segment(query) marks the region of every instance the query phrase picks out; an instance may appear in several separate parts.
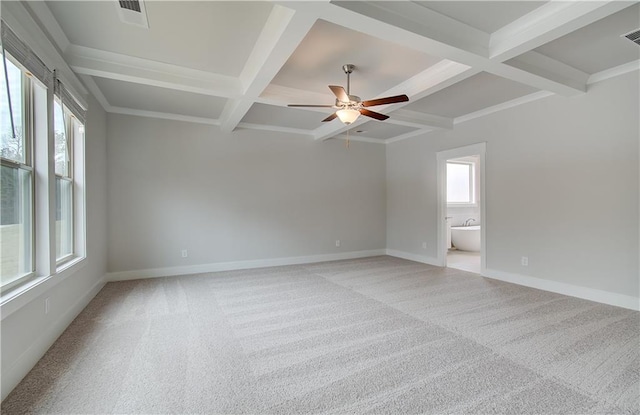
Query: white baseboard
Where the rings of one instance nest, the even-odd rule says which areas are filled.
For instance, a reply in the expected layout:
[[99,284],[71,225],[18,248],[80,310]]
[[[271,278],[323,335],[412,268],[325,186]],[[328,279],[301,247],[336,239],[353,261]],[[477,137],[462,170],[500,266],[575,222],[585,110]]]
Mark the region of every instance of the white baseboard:
[[560,282],[522,275],[491,269],[486,269],[484,276],[488,278],[499,280],[542,290],[579,298],[633,310],[640,311],[640,298],[591,288],[574,285]]
[[387,255],[418,262],[436,266],[443,266],[439,264],[437,258],[416,254],[400,251],[389,249],[387,249],[386,252]]
[[[491,269],[486,269],[482,276],[489,278],[499,280],[524,286],[574,297],[633,310],[640,311],[640,298],[632,296],[621,294],[585,287],[549,280]],[[387,249],[386,254],[392,256],[436,266],[441,266],[438,262],[436,258],[400,251]]]
[[2,368],[1,397],[2,401],[11,392],[36,364],[64,331],[78,315],[98,293],[105,286],[105,277],[103,276],[79,299],[59,318],[48,327],[13,363],[8,369]]
[[108,281],[120,281],[173,276],[225,271],[259,268],[277,266],[302,264],[368,257],[374,256],[385,255],[387,251],[383,249],[358,251],[339,253],[292,257],[252,260],[225,262],[173,267],[146,269],[108,273],[106,277]]

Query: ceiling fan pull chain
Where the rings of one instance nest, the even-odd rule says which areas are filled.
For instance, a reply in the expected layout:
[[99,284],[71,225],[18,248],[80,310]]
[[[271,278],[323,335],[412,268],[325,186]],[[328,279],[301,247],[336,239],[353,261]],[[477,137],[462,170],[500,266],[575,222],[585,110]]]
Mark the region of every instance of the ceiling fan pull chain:
[[348,150],[350,147],[350,143],[349,136],[350,138],[349,134],[350,130],[347,130],[347,134],[346,147]]

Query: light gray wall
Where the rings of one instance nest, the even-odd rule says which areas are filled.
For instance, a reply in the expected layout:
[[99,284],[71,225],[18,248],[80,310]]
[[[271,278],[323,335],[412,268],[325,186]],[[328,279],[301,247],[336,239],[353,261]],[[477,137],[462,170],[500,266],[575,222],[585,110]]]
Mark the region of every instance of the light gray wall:
[[[2,400],[7,395],[38,361],[49,347],[84,307],[101,286],[101,282],[106,272],[107,232],[106,193],[106,114],[95,100],[90,99],[85,132],[86,205],[87,254],[83,267],[13,313],[2,319],[1,334]],[[47,296],[50,300],[50,312],[45,315],[44,301]],[[54,275],[53,280],[60,277]]]
[[[634,72],[592,85],[587,94],[571,98],[553,96],[457,125],[452,131],[440,132],[397,142],[387,146],[387,248],[434,258],[437,254],[436,152],[486,141],[486,198],[487,268],[638,297],[639,289],[638,251],[639,207],[639,93],[638,73]],[[529,256],[529,267],[520,266],[520,256]],[[422,249],[422,241],[427,241],[427,250]]]
[[[385,145],[353,142],[348,150],[342,140],[315,141],[308,137],[250,130],[238,130],[230,134],[221,133],[219,127],[174,121],[110,114],[108,118],[109,254],[108,268],[110,272],[207,264],[232,261],[253,260],[336,253],[386,248]],[[181,258],[181,249],[188,249],[188,258]],[[341,240],[341,247],[334,246],[337,239]]]

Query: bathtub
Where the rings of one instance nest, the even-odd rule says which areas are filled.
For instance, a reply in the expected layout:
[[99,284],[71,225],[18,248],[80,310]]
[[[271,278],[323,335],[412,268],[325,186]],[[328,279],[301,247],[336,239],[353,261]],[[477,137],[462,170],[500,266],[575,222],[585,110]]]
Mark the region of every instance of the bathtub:
[[479,224],[474,226],[463,226],[451,227],[451,239],[453,246],[459,250],[464,251],[480,252],[481,248],[481,228]]

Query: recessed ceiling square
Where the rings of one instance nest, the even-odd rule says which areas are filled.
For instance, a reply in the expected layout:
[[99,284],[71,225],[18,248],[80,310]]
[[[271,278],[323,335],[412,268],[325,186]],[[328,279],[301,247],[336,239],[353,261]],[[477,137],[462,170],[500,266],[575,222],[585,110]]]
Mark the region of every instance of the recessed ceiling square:
[[227,100],[223,98],[140,84],[102,78],[94,77],[94,80],[110,105],[114,106],[141,110],[175,114],[214,119],[218,119]]
[[270,13],[273,6],[270,2],[232,1],[145,1],[149,29],[123,23],[117,13],[118,1],[51,1],[46,3],[72,44],[83,46],[230,76],[239,76]]
[[272,84],[303,90],[326,94],[331,105],[333,96],[328,88],[328,84],[346,86],[347,78],[341,67],[349,62],[357,67],[351,76],[351,94],[359,96],[363,99],[371,99],[417,74],[440,61],[441,59],[415,51],[391,42],[386,41],[322,20],[318,20],[273,80]]
[[495,105],[539,91],[538,89],[484,72],[473,76],[404,107],[405,109],[452,118],[464,115]]
[[640,59],[640,47],[621,36],[635,29],[640,28],[640,4],[635,4],[607,17],[535,49],[535,51],[581,70],[589,74],[595,73],[630,62]]

